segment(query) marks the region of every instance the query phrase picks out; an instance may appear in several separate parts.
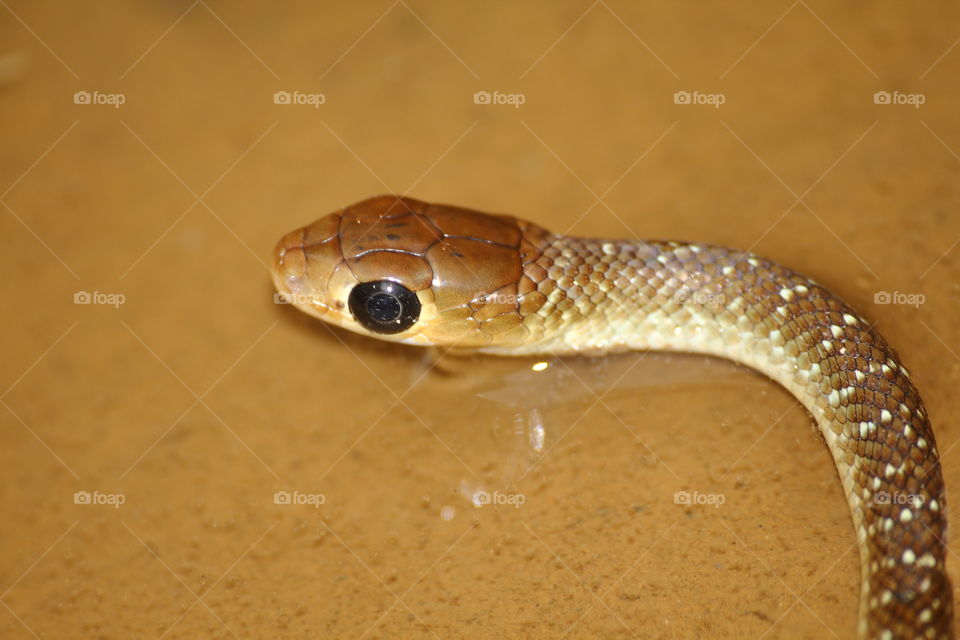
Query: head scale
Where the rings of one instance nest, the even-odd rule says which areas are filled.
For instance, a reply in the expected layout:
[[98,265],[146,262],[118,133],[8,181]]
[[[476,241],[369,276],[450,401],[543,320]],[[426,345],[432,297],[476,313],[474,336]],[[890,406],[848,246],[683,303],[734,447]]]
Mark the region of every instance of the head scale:
[[395,196],[374,197],[324,217],[283,237],[274,252],[274,280],[279,293],[303,311],[352,331],[411,344],[480,347],[518,343],[528,338],[523,318],[547,301],[529,274],[531,265],[540,257],[550,235],[538,227],[508,216],[492,215]]

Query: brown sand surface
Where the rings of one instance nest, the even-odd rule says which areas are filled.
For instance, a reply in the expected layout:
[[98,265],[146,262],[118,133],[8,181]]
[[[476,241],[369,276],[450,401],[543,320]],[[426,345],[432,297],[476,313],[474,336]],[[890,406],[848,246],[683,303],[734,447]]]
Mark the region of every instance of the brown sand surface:
[[[523,216],[557,231],[594,236],[672,238],[749,248],[816,278],[863,311],[898,350],[921,391],[936,426],[948,489],[960,487],[960,325],[957,321],[960,274],[960,11],[953,3],[704,2],[433,2],[410,0],[345,3],[188,1],[88,2],[5,0],[0,5],[0,243],[3,356],[0,371],[0,638],[851,638],[855,629],[859,569],[854,533],[836,473],[808,415],[784,390],[748,370],[702,357],[656,354],[557,361],[534,373],[531,359],[444,358],[434,370],[425,353],[333,331],[273,300],[266,262],[279,235],[351,202],[383,191]],[[723,496],[719,505],[676,505],[675,492]],[[480,91],[522,96],[523,104],[476,104]],[[293,492],[307,504],[274,504],[277,491]],[[309,104],[274,104],[277,91],[290,92]],[[876,104],[878,90],[902,100],[924,104]],[[693,98],[724,104],[676,104],[680,90]],[[504,503],[476,506],[476,496],[490,494]],[[109,504],[75,504],[75,493]],[[100,304],[74,303],[86,291]],[[881,292],[903,294],[884,305]]]

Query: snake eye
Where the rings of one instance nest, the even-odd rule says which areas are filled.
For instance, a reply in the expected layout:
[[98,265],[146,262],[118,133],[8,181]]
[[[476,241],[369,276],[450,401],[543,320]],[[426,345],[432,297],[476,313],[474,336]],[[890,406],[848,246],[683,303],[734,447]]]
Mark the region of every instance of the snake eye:
[[387,334],[399,333],[411,327],[419,317],[421,306],[417,296],[403,285],[389,280],[381,280],[357,284],[350,292],[348,302],[351,313],[360,324],[372,332]]

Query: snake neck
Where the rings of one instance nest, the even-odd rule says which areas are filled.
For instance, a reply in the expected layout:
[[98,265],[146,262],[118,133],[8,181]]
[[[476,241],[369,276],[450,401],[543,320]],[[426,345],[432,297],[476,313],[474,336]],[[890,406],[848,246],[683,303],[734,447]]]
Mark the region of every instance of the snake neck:
[[630,243],[539,234],[524,257],[523,276],[533,284],[523,323],[529,336],[523,347],[510,347],[511,353],[572,353],[643,349],[686,351],[728,358],[758,370],[787,388],[812,413],[836,463],[857,532],[862,570],[860,638],[953,638],[952,589],[945,569],[946,511],[943,482],[935,440],[923,402],[896,354],[859,314],[818,284],[775,263],[747,254],[715,246],[669,242]]

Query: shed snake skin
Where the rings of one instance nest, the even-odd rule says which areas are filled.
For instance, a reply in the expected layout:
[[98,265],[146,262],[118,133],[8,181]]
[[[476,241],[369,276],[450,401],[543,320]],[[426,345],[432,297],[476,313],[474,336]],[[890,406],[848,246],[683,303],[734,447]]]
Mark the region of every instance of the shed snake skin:
[[277,290],[300,309],[329,323],[366,335],[416,345],[454,346],[499,355],[601,353],[629,350],[674,350],[724,357],[760,371],[789,390],[813,416],[837,467],[856,530],[861,562],[861,582],[858,637],[874,639],[953,638],[953,591],[945,568],[946,506],[937,446],[925,407],[898,356],[860,315],[820,285],[769,260],[723,247],[681,242],[604,240],[560,236],[523,220],[394,196],[380,196],[352,205],[282,237],[274,253],[274,279]]

